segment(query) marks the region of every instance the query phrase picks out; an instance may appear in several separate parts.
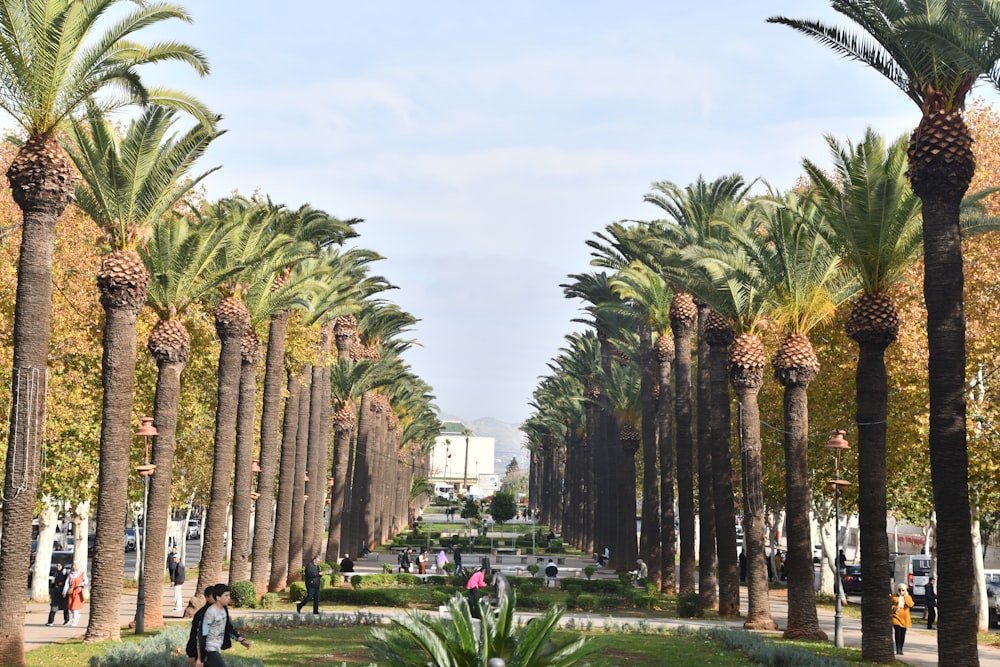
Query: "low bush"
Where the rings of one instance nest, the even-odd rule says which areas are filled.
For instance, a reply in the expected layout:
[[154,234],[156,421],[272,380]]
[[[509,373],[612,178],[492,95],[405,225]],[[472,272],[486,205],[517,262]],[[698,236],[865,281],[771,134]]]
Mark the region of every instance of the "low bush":
[[556,538],[558,539],[549,540],[544,552],[554,554],[565,553],[566,549],[564,545],[563,540]]
[[559,581],[561,587],[565,590],[569,591],[571,587],[578,586],[582,592],[597,594],[606,594],[617,595],[622,593],[623,589],[621,583],[615,580],[585,580],[563,579]]
[[591,565],[583,567],[583,571],[588,580],[591,580],[593,575],[596,571],[595,567]]
[[420,577],[416,575],[407,573],[398,573],[394,575],[394,580],[398,585],[409,586],[414,586],[422,584]]
[[277,606],[279,599],[278,593],[269,592],[262,595],[259,601],[259,607],[262,609],[271,609]]
[[599,596],[586,593],[582,593],[576,597],[574,606],[581,611],[593,611],[599,608],[602,604],[602,600]]
[[[110,646],[104,655],[91,658],[90,664],[95,667],[134,667],[140,665],[144,667],[182,667],[187,665],[187,659],[183,652],[178,650],[186,645],[190,626],[183,624],[170,626],[162,632],[146,638],[137,643],[121,643]],[[237,667],[263,667],[264,663],[261,659],[226,655],[227,664]]]
[[291,584],[288,589],[288,599],[292,602],[297,602],[303,600],[306,595],[306,588],[303,582],[299,581]]
[[729,648],[740,651],[756,664],[813,667],[847,667],[849,663],[838,658],[818,655],[798,646],[769,641],[760,635],[742,629],[715,627],[695,630],[686,626],[681,626],[674,631],[679,636],[715,640]]
[[257,604],[256,586],[250,581],[239,581],[233,583],[231,587],[231,601],[233,606],[239,608],[256,608]]
[[439,590],[434,590],[431,592],[433,603],[437,606],[441,606],[446,604],[448,600],[452,597],[452,594]]
[[700,595],[696,593],[686,593],[678,596],[677,601],[677,605],[678,615],[682,618],[701,618],[704,614],[704,607]]

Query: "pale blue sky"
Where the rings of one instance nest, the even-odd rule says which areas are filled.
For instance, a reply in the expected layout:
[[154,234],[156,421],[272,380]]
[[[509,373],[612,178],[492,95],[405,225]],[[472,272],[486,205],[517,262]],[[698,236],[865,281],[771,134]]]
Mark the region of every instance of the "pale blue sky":
[[223,115],[227,132],[209,151],[203,166],[224,165],[207,181],[210,197],[258,190],[293,208],[307,202],[341,217],[364,217],[359,243],[388,257],[372,270],[401,287],[387,296],[421,320],[414,335],[424,345],[407,354],[415,372],[432,385],[441,411],[468,420],[489,416],[517,424],[530,414],[529,397],[579,315],[578,304],[564,298],[558,285],[571,273],[590,271],[585,240],[614,220],[656,218],[658,209],[641,201],[654,181],[669,180],[685,186],[702,174],[709,180],[735,171],[785,188],[795,183],[802,157],[828,164],[823,134],[858,140],[868,124],[892,137],[910,129],[919,119],[918,108],[878,75],[765,18],[774,14],[839,21],[825,2],[790,0],[567,2],[396,1],[275,3],[252,0],[188,0],[195,25],[174,24],[170,35],[203,48],[211,63],[212,76],[200,81],[178,68],[156,67],[146,77],[190,90]]

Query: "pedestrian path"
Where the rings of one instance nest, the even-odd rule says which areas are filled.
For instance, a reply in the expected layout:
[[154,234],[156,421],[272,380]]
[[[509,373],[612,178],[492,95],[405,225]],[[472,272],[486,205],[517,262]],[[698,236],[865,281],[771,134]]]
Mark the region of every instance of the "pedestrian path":
[[[89,602],[82,612],[79,626],[61,625],[61,614],[57,614],[55,627],[46,627],[48,604],[29,602],[25,622],[24,642],[26,650],[64,640],[83,637],[89,618]],[[904,656],[896,656],[900,662],[919,667],[934,667],[938,665],[937,650],[937,632],[916,626],[908,630]],[[684,625],[695,627],[713,626],[742,627],[742,620],[674,619],[644,619],[650,626],[665,627],[676,627]],[[595,627],[602,627],[607,623],[636,623],[636,617],[620,618],[610,617],[606,614],[592,614],[569,612],[564,615],[563,622],[572,621],[578,626],[590,623]],[[383,562],[395,564],[394,554],[378,553],[376,558],[356,560],[355,569],[361,574],[381,572]],[[861,621],[844,615],[841,620],[845,645],[861,647]],[[784,591],[774,591],[770,598],[772,615],[780,628],[786,627],[787,607]],[[121,625],[126,627],[135,617],[136,591],[123,593],[120,607]],[[979,645],[980,667],[1000,667],[1000,649]],[[832,640],[834,633],[834,612],[822,607],[819,611],[820,625]],[[163,596],[164,616],[166,620],[182,618],[182,614],[170,612],[173,602],[172,590],[165,586]],[[595,563],[589,559],[568,557],[565,562],[568,568],[579,569]],[[386,617],[405,612],[377,607],[363,610]],[[194,595],[197,577],[190,577],[184,587],[187,600]],[[233,615],[274,614],[265,610],[246,610],[232,609]],[[616,578],[614,572],[606,568],[598,568],[595,578]],[[747,610],[746,589],[741,588],[741,610]],[[522,614],[526,620],[530,614]]]

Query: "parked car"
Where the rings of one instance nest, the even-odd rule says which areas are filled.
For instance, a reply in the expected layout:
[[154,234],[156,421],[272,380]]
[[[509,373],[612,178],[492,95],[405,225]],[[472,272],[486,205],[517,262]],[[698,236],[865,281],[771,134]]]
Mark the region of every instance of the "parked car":
[[188,521],[186,536],[187,540],[199,539],[201,534],[200,525],[200,521],[192,519]]
[[820,563],[822,559],[822,545],[814,545],[812,554],[814,563]]
[[88,555],[93,555],[96,540],[96,536],[97,535],[93,534],[88,535],[87,546]]
[[930,556],[924,555],[900,555],[895,557],[893,579],[896,585],[901,583],[906,584],[908,591],[917,606],[924,605],[924,590],[931,573],[931,565]]
[[846,565],[843,580],[843,588],[845,595],[861,595],[862,591],[862,574],[860,565]]
[[125,528],[125,536],[124,547],[126,552],[136,551],[136,533],[134,528]]

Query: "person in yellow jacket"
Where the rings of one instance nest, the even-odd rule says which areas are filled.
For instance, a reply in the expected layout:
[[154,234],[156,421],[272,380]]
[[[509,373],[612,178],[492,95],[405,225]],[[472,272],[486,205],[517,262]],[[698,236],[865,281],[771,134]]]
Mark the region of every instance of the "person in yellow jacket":
[[912,627],[910,610],[914,605],[913,599],[908,593],[905,583],[899,583],[896,594],[891,595],[891,614],[896,650],[896,655],[903,655],[903,649],[907,628]]

